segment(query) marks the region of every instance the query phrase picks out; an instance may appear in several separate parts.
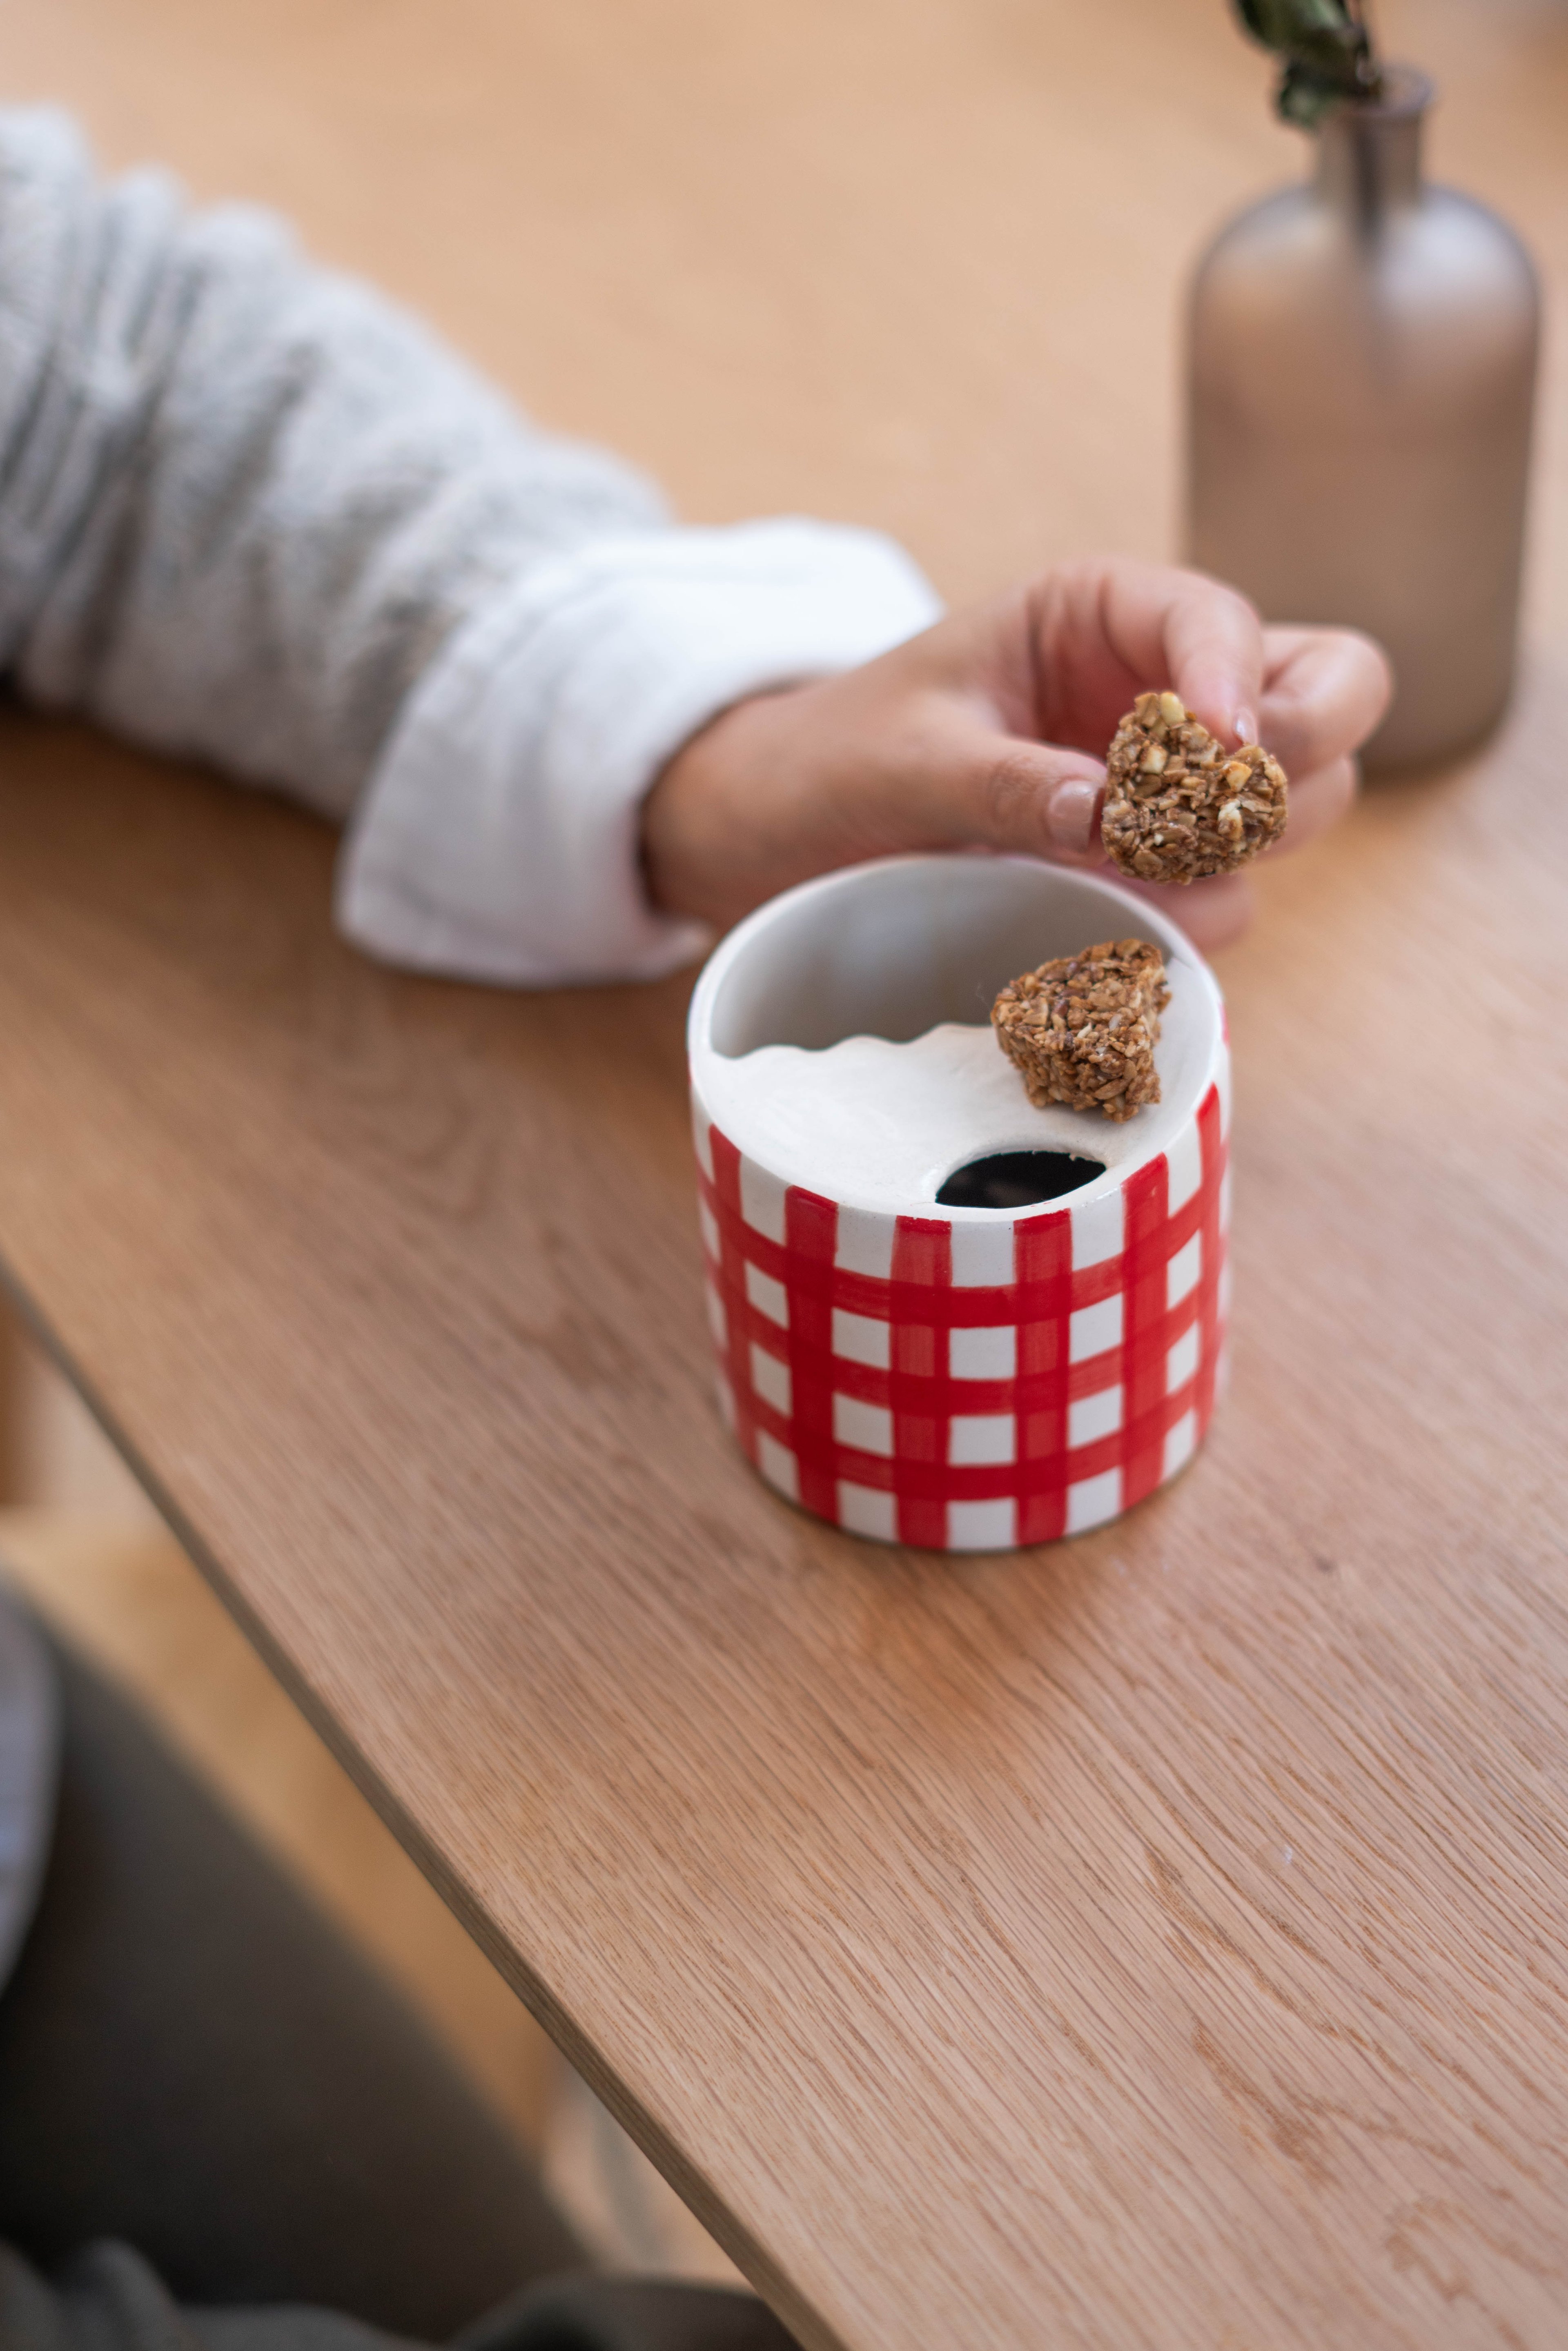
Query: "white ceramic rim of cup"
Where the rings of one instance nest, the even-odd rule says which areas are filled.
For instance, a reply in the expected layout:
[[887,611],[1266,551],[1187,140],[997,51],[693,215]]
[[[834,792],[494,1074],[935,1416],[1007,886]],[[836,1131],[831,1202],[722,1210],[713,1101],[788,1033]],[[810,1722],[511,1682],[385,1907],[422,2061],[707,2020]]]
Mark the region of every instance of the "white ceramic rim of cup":
[[[1114,1190],[1190,1126],[1226,1060],[1223,1002],[1215,977],[1185,934],[1156,906],[1097,872],[1023,857],[937,852],[877,860],[813,879],[779,894],[743,920],[717,946],[697,980],[687,1026],[692,1084],[702,1109],[727,1134],[725,1066],[760,1042],[801,1042],[800,1037],[754,1036],[752,1043],[722,1052],[715,1038],[716,1024],[741,1028],[793,968],[778,953],[793,929],[799,939],[849,937],[843,927],[855,903],[873,892],[895,903],[901,889],[914,910],[952,907],[959,918],[979,922],[988,893],[1010,905],[1013,928],[971,957],[984,977],[965,994],[964,1008],[941,1010],[904,1032],[914,1036],[940,1019],[982,1019],[997,987],[1052,955],[1071,954],[1103,937],[1140,935],[1158,944],[1201,1040],[1166,1100],[1122,1128],[1085,1117],[1084,1142],[1104,1128],[1127,1145],[1101,1174],[1070,1196],[1075,1207]],[[1039,1216],[1039,1207],[1005,1210],[938,1205],[932,1196],[903,1200],[901,1211],[962,1223]],[[1019,1084],[1017,1139],[987,1144],[988,1150],[1039,1148],[1030,1124],[1033,1113]],[[835,1186],[841,1206],[888,1214],[888,1200]],[[889,1034],[890,1027],[863,1021],[813,1042],[860,1033]],[[737,1132],[732,1139],[746,1150],[747,1136]],[[749,993],[740,985],[753,966]],[[805,1172],[787,1178],[810,1184]]]

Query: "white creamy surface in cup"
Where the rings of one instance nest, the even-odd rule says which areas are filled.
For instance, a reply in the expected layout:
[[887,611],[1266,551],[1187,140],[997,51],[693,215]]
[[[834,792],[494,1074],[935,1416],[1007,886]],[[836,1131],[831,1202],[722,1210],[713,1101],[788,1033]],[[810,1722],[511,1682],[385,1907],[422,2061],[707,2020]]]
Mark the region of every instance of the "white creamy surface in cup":
[[[1190,1118],[1209,1056],[1194,989],[1181,987],[1179,966],[1167,967],[1174,990],[1156,1054],[1163,1101],[1118,1123],[1095,1112],[1035,1108],[990,1027],[943,1023],[907,1043],[861,1034],[820,1050],[772,1044],[733,1058],[714,1055],[702,1072],[709,1113],[730,1140],[784,1180],[841,1202],[905,1212],[930,1202],[955,1169],[993,1153],[1032,1150],[1070,1153],[1104,1163],[1106,1186],[1120,1180],[1116,1170],[1153,1155]],[[986,1217],[1012,1212],[972,1209],[950,1214]]]

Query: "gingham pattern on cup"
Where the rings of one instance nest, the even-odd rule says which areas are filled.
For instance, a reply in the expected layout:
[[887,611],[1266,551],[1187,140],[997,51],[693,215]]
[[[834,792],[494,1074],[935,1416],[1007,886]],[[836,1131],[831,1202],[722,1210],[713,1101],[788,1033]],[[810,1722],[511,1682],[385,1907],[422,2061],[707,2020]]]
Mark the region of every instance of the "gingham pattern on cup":
[[1228,1072],[1222,1051],[1218,1080],[1168,1149],[1083,1201],[1012,1214],[891,1216],[846,1207],[779,1180],[747,1157],[694,1105],[710,1314],[720,1368],[720,1403],[743,1449],[768,1482],[813,1513],[857,1534],[945,1550],[1000,1549],[1082,1531],[1117,1517],[1180,1469],[1197,1450],[1211,1415],[1223,1346]]

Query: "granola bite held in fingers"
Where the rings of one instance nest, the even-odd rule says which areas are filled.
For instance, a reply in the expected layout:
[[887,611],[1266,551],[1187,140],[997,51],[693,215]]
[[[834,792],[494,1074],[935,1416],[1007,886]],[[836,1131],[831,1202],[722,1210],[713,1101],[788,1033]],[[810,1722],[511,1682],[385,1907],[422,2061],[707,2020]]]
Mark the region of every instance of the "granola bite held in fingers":
[[1183,883],[1238,868],[1281,836],[1287,816],[1287,780],[1280,763],[1255,743],[1228,755],[1203,725],[1189,716],[1176,693],[1145,692],[1121,723],[1109,750],[1102,838],[1110,859],[1124,872],[1144,880]]
[[1092,946],[1074,956],[1055,958],[1009,983],[997,998],[991,1016],[1000,1047],[1020,1071],[1030,1100],[1038,1108],[1057,1102],[1075,1110],[1096,1110],[1120,1123],[1161,1096],[1153,1052],[1170,993],[1159,947],[1134,938]]

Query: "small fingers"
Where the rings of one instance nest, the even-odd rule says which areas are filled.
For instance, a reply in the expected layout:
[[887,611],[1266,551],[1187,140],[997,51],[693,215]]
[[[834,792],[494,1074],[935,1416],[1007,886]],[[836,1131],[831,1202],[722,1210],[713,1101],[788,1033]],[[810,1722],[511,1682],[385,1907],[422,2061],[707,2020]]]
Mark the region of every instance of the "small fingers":
[[1033,723],[1041,736],[1101,749],[1139,690],[1171,685],[1191,711],[1228,746],[1249,738],[1263,688],[1263,631],[1256,611],[1240,593],[1201,573],[1122,559],[1061,565],[1036,583],[1019,605],[1032,653],[1027,674],[1039,683]]
[[1325,768],[1360,747],[1379,724],[1392,698],[1393,680],[1386,656],[1372,639],[1350,630],[1276,627],[1264,632],[1267,672],[1260,716],[1263,740],[1292,778]]

